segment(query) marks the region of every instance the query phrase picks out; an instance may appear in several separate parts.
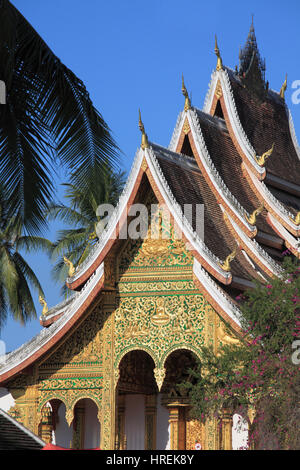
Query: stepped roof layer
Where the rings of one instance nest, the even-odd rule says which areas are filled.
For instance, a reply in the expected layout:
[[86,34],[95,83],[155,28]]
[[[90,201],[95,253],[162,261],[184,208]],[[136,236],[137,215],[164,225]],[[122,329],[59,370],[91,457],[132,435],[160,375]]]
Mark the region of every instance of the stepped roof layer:
[[0,451],[9,450],[40,450],[46,445],[44,441],[30,431],[0,408]]
[[[170,213],[172,223],[181,230],[183,237],[194,257],[193,273],[195,282],[219,315],[238,332],[240,327],[238,306],[235,301],[236,294],[251,286],[255,278],[267,283],[269,278],[280,276],[281,270],[279,262],[285,244],[295,256],[300,256],[298,241],[300,229],[296,216],[300,206],[300,154],[290,114],[284,101],[284,95],[269,90],[264,80],[265,72],[264,61],[260,60],[252,26],[250,38],[241,58],[241,71],[236,73],[218,63],[217,70],[213,72],[203,111],[191,106],[185,86],[183,91],[186,98],[184,110],[180,114],[168,149],[159,145],[149,142],[142,123],[140,127],[143,135],[141,147],[137,151],[127,183],[116,208],[93,250],[81,265],[77,267],[73,276],[66,281],[69,288],[77,292],[71,300],[50,309],[48,317],[43,317],[40,322],[45,328],[37,336],[17,350],[10,353],[0,371],[0,384],[30,366],[50,350],[73,327],[81,320],[106,287],[105,259],[113,247],[131,206],[142,193],[143,184],[147,180],[159,203],[166,205]],[[195,215],[197,205],[204,205],[204,226],[201,236]],[[263,165],[258,164],[257,157],[269,149],[275,143],[272,154]],[[193,207],[193,217],[189,221],[183,211],[187,203]],[[234,253],[228,269],[224,269],[224,260]],[[263,202],[264,208],[252,217]]]

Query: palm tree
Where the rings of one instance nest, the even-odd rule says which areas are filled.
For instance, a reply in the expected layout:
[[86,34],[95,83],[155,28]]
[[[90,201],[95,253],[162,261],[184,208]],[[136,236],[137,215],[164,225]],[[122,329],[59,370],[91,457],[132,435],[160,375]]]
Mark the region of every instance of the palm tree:
[[74,266],[80,265],[86,258],[98,240],[96,230],[96,226],[100,219],[96,214],[98,206],[101,204],[108,203],[116,206],[125,181],[125,174],[122,172],[115,172],[107,169],[106,173],[100,172],[96,173],[90,182],[88,188],[81,189],[70,183],[65,183],[66,192],[65,196],[69,203],[68,205],[62,204],[51,204],[48,213],[48,220],[58,219],[72,227],[58,231],[58,237],[52,248],[52,258],[57,261],[53,269],[53,277],[62,284],[62,293],[66,296],[68,293],[65,283],[68,273],[68,268],[64,261],[64,257],[71,261]]
[[45,225],[44,214],[53,194],[53,169],[59,164],[72,171],[72,184],[81,189],[92,179],[95,172],[101,170],[107,164],[114,165],[118,160],[118,149],[108,127],[100,113],[96,110],[82,81],[59,60],[35,30],[15,7],[7,0],[0,0],[0,79],[6,83],[6,105],[0,105],[0,184],[6,184],[7,202],[10,213],[19,216],[27,232],[35,234]]
[[10,207],[6,202],[3,189],[0,188],[0,331],[4,324],[8,314],[11,313],[14,319],[24,324],[30,318],[36,318],[36,311],[32,297],[30,287],[36,289],[39,294],[44,297],[43,290],[37,277],[20,253],[20,250],[25,251],[30,251],[40,249],[51,251],[52,245],[50,241],[40,237],[34,236],[30,236],[22,234],[22,225],[19,218],[10,216]]

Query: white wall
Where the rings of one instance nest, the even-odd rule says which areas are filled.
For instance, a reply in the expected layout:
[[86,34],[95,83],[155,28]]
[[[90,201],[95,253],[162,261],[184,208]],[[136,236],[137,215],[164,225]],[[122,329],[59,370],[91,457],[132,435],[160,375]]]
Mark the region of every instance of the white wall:
[[15,406],[15,401],[12,396],[8,391],[6,388],[0,387],[0,408],[6,412],[12,407]]
[[85,432],[84,447],[86,449],[90,449],[100,447],[100,424],[97,417],[98,409],[95,403],[91,400],[87,399],[83,399],[82,402],[84,403],[85,413],[85,417],[84,428]]
[[244,418],[239,414],[234,414],[233,416],[232,439],[232,446],[233,450],[245,450],[248,446],[247,447],[248,435],[248,424],[246,419]]
[[58,412],[58,423],[56,423],[56,428],[53,434],[54,434],[52,443],[62,447],[69,448],[70,448],[70,442],[72,441],[73,433],[73,426],[69,427],[65,417],[66,409],[66,408],[63,402],[59,405]]
[[156,438],[156,450],[170,450],[170,434],[169,415],[169,411],[166,407],[161,405],[161,400],[162,394],[157,394],[157,415]]
[[144,395],[131,395],[125,395],[125,432],[127,440],[127,450],[144,450],[145,428],[145,402]]

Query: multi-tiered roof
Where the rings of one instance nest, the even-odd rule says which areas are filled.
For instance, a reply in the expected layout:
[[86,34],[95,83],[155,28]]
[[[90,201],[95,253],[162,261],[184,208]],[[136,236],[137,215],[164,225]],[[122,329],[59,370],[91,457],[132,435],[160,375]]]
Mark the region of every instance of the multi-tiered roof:
[[[215,49],[218,59],[216,69],[213,73],[202,111],[192,105],[184,83],[182,90],[185,97],[184,109],[180,114],[168,148],[149,142],[141,120],[142,144],[135,157],[130,175],[117,207],[93,252],[75,271],[67,281],[68,287],[76,292],[72,299],[49,310],[48,315],[40,319],[44,328],[38,336],[10,354],[0,372],[0,382],[5,381],[26,368],[49,351],[68,331],[72,329],[102,290],[107,288],[105,260],[117,242],[114,235],[119,233],[129,208],[141,192],[146,183],[150,185],[158,201],[168,207],[172,221],[182,232],[183,236],[194,256],[194,281],[217,312],[235,329],[239,330],[239,309],[235,299],[240,292],[253,285],[254,278],[266,283],[272,277],[280,275],[283,253],[287,248],[295,257],[300,257],[299,239],[300,233],[300,153],[291,116],[284,98],[286,81],[279,92],[272,91],[265,79],[265,63],[260,57],[252,24],[245,47],[240,52],[240,66],[234,71],[223,65],[217,42]],[[204,204],[204,237],[198,236],[195,218],[189,221],[184,215],[184,204]]]

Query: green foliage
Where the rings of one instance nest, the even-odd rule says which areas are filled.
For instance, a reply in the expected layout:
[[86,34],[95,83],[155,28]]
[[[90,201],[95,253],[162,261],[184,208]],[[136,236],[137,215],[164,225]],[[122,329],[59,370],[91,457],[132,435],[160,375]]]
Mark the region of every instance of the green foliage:
[[96,172],[105,165],[112,164],[118,160],[118,149],[108,127],[100,113],[96,110],[82,81],[60,61],[34,29],[14,6],[7,0],[0,0],[0,79],[5,82],[7,94],[6,105],[0,106],[0,184],[6,184],[7,203],[12,214],[18,215],[29,233],[36,234],[45,223],[44,213],[53,195],[53,171],[59,163],[72,172],[71,183],[77,187],[83,189]]
[[22,235],[22,224],[17,217],[11,217],[10,211],[10,207],[5,197],[4,191],[0,187],[0,330],[10,312],[14,319],[24,324],[28,319],[36,317],[36,312],[30,288],[34,288],[40,295],[44,295],[42,288],[38,279],[19,251],[21,249],[26,252],[41,249],[50,252],[52,245],[50,241],[39,237]]
[[246,413],[254,407],[256,412],[253,422],[249,422],[250,427],[249,444],[261,449],[300,449],[299,419],[300,415],[299,397],[300,391],[300,365],[292,363],[292,342],[300,336],[300,264],[286,257],[281,278],[272,279],[269,284],[263,286],[259,284],[254,288],[237,297],[241,311],[241,322],[244,334],[239,345],[223,346],[216,356],[211,349],[203,348],[201,365],[199,362],[197,371],[193,373],[197,383],[193,386],[187,384],[192,402],[195,416],[204,420],[213,416],[220,418],[224,409]]

